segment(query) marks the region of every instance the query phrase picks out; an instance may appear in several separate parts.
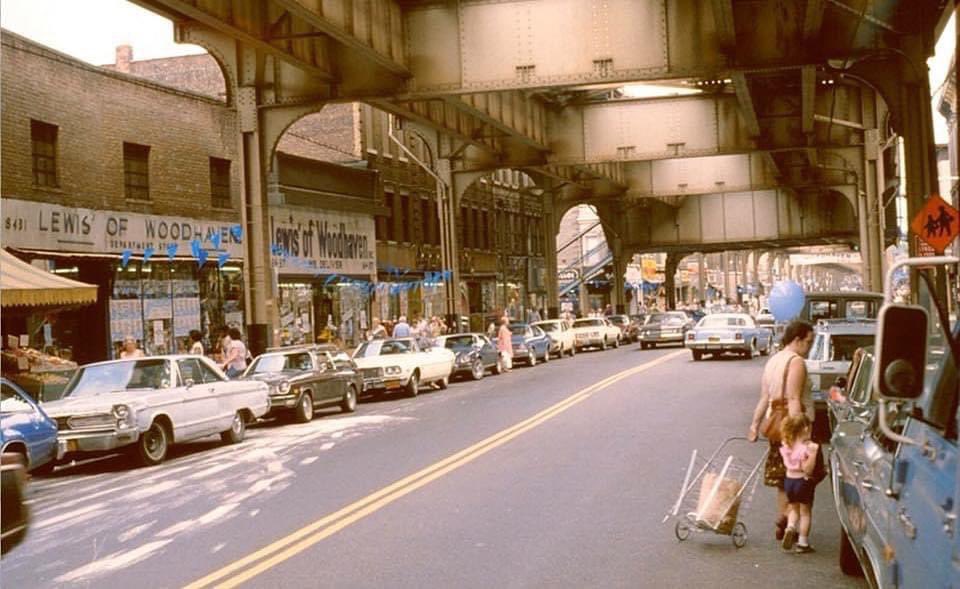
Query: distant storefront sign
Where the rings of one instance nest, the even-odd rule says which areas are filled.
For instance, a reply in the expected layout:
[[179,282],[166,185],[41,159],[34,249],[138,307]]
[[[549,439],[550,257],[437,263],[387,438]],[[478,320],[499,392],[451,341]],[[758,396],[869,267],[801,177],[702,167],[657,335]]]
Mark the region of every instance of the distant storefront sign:
[[559,272],[558,273],[558,281],[562,283],[575,281],[578,277],[578,270],[564,270]]
[[[127,249],[138,255],[149,248],[154,249],[158,260],[171,245],[177,245],[177,256],[188,257],[192,254],[190,244],[193,240],[201,240],[204,248],[213,252],[228,253],[233,260],[244,258],[244,246],[231,230],[236,223],[197,219],[186,217],[142,214],[119,211],[89,209],[8,198],[4,198],[2,203],[3,231],[3,246],[8,247],[82,253],[121,253]],[[220,249],[213,249],[208,238],[216,234],[220,234]]]
[[375,223],[371,215],[293,207],[270,207],[269,216],[270,234],[273,245],[284,254],[273,258],[274,266],[284,275],[316,275],[320,274],[361,275],[376,275],[376,250]]

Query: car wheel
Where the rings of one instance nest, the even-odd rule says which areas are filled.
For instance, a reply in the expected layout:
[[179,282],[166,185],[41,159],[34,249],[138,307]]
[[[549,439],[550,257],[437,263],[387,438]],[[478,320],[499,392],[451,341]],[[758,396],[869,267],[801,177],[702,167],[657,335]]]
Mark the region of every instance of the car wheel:
[[527,360],[530,367],[534,367],[537,363],[536,353],[532,350],[528,353],[528,357]]
[[503,373],[503,362],[502,357],[498,356],[496,362],[493,368],[493,372],[495,375],[499,375]]
[[648,349],[648,344],[645,342],[641,342],[640,346],[642,351]]
[[138,440],[133,446],[135,452],[135,456],[140,463],[146,466],[151,466],[159,464],[165,459],[168,448],[168,438],[166,430],[160,422],[154,420],[149,429],[141,434]]
[[543,362],[546,363],[550,361],[550,353],[549,348],[546,348],[544,353]]
[[621,344],[620,337],[618,336],[615,340],[613,346],[615,348],[619,348]]
[[478,359],[474,361],[471,372],[471,377],[475,380],[479,380],[484,377],[485,371],[482,361],[478,357]]
[[574,345],[572,345],[569,350],[569,355],[570,357],[574,357],[576,354],[576,346]]
[[854,549],[845,531],[841,526],[840,534],[839,566],[844,574],[850,576],[863,576],[863,571]]
[[405,388],[406,395],[409,397],[416,397],[419,392],[419,374],[415,371],[411,376]]
[[757,344],[755,339],[751,341],[750,348],[744,353],[744,357],[749,360],[752,360],[757,354]]
[[692,356],[694,361],[700,361],[702,358],[702,352],[698,350],[692,350]]
[[445,377],[436,382],[440,390],[445,390],[448,388],[449,382],[449,375]]
[[294,419],[297,423],[306,423],[312,420],[314,415],[314,408],[312,396],[310,393],[305,391],[301,396],[301,398],[295,410]]
[[343,413],[351,413],[356,410],[357,400],[357,395],[355,387],[352,384],[347,386],[343,399],[340,406]]
[[607,341],[605,337],[602,340],[600,347],[600,350],[603,351],[607,350]]
[[[245,432],[246,422],[241,411],[236,412],[232,421],[230,429],[220,433],[223,442],[230,444],[234,444],[242,442],[245,436]],[[312,408],[312,401],[311,403],[311,410]]]
[[768,356],[770,353],[771,349],[771,345],[769,341],[768,341],[767,345],[762,349],[759,351],[760,356]]

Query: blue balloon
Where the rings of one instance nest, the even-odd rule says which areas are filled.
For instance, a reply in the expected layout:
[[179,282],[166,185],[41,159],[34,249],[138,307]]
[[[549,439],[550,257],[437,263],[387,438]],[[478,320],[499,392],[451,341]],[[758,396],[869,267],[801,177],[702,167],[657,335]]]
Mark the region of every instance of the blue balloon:
[[797,283],[793,281],[782,281],[776,283],[771,290],[768,301],[770,310],[776,321],[788,321],[794,318],[799,314],[803,307],[805,299],[805,295],[801,286]]

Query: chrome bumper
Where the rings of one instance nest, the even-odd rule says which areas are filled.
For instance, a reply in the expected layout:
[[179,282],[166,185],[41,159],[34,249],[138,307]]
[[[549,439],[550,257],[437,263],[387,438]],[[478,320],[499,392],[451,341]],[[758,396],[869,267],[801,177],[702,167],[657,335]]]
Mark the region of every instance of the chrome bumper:
[[85,432],[73,431],[62,432],[58,433],[58,459],[69,453],[78,452],[89,452],[113,450],[136,442],[139,437],[139,430],[135,429],[118,430],[114,429]]

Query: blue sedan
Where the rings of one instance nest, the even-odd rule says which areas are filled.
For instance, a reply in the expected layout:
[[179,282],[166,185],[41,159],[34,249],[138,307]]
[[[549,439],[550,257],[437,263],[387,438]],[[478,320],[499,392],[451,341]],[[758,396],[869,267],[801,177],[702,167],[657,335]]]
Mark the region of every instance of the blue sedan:
[[525,362],[530,366],[535,366],[538,360],[549,361],[550,357],[549,351],[551,343],[549,336],[540,328],[526,323],[511,323],[509,327],[512,333],[513,357],[515,363],[520,361]]
[[719,313],[705,316],[692,330],[688,331],[685,340],[685,346],[691,349],[694,361],[700,360],[706,353],[717,356],[727,353],[733,353],[748,359],[752,358],[757,354],[768,355],[772,349],[773,331],[767,327],[758,326],[750,315],[743,313]]
[[28,469],[36,471],[51,470],[58,458],[57,425],[25,392],[12,382],[6,379],[0,379],[0,387],[2,394],[0,401],[0,447],[3,452],[16,452],[22,454],[26,460]]

